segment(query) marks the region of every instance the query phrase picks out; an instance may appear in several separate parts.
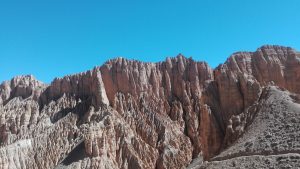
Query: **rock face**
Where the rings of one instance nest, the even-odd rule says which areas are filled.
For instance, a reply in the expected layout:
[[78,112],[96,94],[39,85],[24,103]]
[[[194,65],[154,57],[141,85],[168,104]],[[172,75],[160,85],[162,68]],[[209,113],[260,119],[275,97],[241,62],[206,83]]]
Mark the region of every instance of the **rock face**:
[[19,76],[0,84],[0,168],[101,168],[156,168],[160,169],[173,168],[217,168],[224,165],[230,167],[234,164],[244,163],[244,167],[266,167],[264,161],[268,160],[267,166],[280,167],[290,166],[297,167],[300,162],[299,145],[300,137],[298,95],[300,91],[300,56],[293,48],[278,46],[264,46],[253,52],[239,52],[234,54],[223,64],[214,69],[210,68],[205,62],[198,62],[180,55],[174,58],[167,58],[164,62],[154,63],[147,63],[119,58],[107,62],[103,65],[87,72],[68,76],[54,80],[50,85],[46,85],[36,80],[31,76]]
[[[217,169],[226,166],[226,168],[300,168],[300,122],[299,116],[300,114],[300,105],[298,96],[287,91],[272,86],[262,89],[264,90],[260,102],[251,108],[256,109],[256,113],[252,123],[248,127],[246,132],[231,146],[220,154],[201,165],[195,166],[192,168],[213,168]],[[243,128],[245,123],[241,122],[236,128]],[[239,115],[240,119],[245,119],[243,115]]]

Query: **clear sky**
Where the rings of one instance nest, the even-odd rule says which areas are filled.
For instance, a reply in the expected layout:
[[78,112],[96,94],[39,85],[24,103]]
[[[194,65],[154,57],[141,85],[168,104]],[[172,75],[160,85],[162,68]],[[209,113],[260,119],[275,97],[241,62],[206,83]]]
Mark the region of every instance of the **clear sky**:
[[188,57],[192,56],[195,60],[208,62],[212,67],[216,67],[219,63],[223,63],[230,54],[237,51],[253,51],[265,44],[273,44],[290,46],[300,50],[300,0],[294,0],[103,0],[93,1],[83,0],[79,1],[73,0],[28,0],[24,1],[6,0],[0,0],[0,81],[7,80],[16,75],[32,74],[39,80],[50,83],[54,77],[61,77],[65,75],[85,71],[103,63],[107,60],[119,56],[146,61],[162,61],[168,56],[176,56],[179,52]]

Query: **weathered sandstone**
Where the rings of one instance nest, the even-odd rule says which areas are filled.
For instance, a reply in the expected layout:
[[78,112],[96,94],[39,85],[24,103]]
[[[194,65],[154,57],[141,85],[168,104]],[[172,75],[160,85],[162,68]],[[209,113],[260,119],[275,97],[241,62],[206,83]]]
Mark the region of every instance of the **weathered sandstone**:
[[[279,46],[264,46],[253,52],[238,52],[229,57],[227,61],[214,69],[210,68],[207,63],[195,61],[180,54],[174,58],[167,58],[164,62],[148,63],[120,58],[110,60],[101,66],[86,72],[54,79],[49,85],[43,84],[31,76],[19,76],[4,82],[0,86],[0,168],[136,168],[156,168],[160,169],[173,168],[198,167],[218,168],[219,164],[231,166],[232,163],[242,163],[248,160],[261,161],[267,158],[271,164],[277,157],[276,151],[292,152],[292,155],[281,155],[295,161],[289,165],[297,167],[300,161],[296,138],[300,138],[298,122],[300,117],[294,114],[300,111],[297,100],[300,89],[300,54],[291,48]],[[244,138],[255,139],[258,133],[276,135],[276,139],[261,139],[267,143],[261,145],[255,142],[247,143],[245,151]],[[275,128],[285,123],[292,125],[293,131],[288,131],[294,135],[282,134],[288,130]],[[290,104],[294,109],[283,109],[274,107],[274,112],[267,107],[279,105],[286,106]],[[270,158],[260,156],[265,148],[270,148],[269,154]],[[273,130],[259,130],[260,123],[264,123]],[[275,112],[279,118],[267,115]],[[268,117],[268,121],[261,120],[263,115]],[[244,167],[248,167],[253,163],[245,163]],[[281,93],[286,99],[280,98]],[[280,163],[276,166],[286,166]],[[246,158],[240,156],[247,154]]]

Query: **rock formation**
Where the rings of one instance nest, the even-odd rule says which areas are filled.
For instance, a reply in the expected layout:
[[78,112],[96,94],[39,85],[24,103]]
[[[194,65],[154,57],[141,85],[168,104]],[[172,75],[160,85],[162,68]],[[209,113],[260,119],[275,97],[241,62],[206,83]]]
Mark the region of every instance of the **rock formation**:
[[167,58],[164,62],[148,63],[120,58],[110,60],[103,65],[87,72],[54,79],[50,85],[43,84],[31,76],[18,76],[0,85],[0,169],[17,168],[122,168],[155,168],[159,169],[176,168],[218,168],[222,166],[234,168],[238,163],[240,167],[299,167],[300,109],[298,104],[300,96],[300,54],[291,48],[279,46],[264,46],[253,52],[242,52],[234,53],[225,63],[220,65],[215,69],[210,68],[206,62],[198,62],[180,55],[174,58]]
[[[195,165],[190,167],[195,169],[200,168],[217,169],[226,166],[226,168],[300,168],[300,136],[299,138],[300,130],[300,122],[299,118],[300,112],[300,108],[299,99],[297,95],[273,86],[270,86],[263,89],[263,93],[260,101],[251,107],[251,108],[255,110],[255,117],[244,133],[235,143],[215,157],[211,158],[209,161],[202,164]],[[236,123],[236,128],[244,128],[248,125],[245,114],[240,114],[242,115],[232,117],[233,120],[229,123],[233,125]],[[238,119],[240,119],[240,123],[237,124]]]

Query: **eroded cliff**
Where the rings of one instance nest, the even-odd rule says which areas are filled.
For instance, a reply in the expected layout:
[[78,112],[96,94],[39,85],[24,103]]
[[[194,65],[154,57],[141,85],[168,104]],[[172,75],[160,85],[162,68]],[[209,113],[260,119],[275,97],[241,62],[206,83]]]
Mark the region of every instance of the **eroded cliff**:
[[[297,95],[300,91],[300,55],[293,48],[278,46],[264,46],[253,52],[239,52],[234,54],[223,64],[214,69],[210,68],[206,62],[198,62],[180,55],[174,58],[167,58],[164,62],[154,63],[148,63],[120,58],[108,61],[103,65],[86,72],[55,79],[50,85],[46,85],[36,80],[31,76],[20,76],[2,83],[0,87],[0,168],[171,168],[184,168],[190,164],[192,160],[202,158],[207,161],[236,142],[252,124],[258,112],[256,105],[261,105],[261,101],[265,99],[264,91],[266,86],[275,85],[284,88]],[[299,132],[295,137],[300,137]]]

